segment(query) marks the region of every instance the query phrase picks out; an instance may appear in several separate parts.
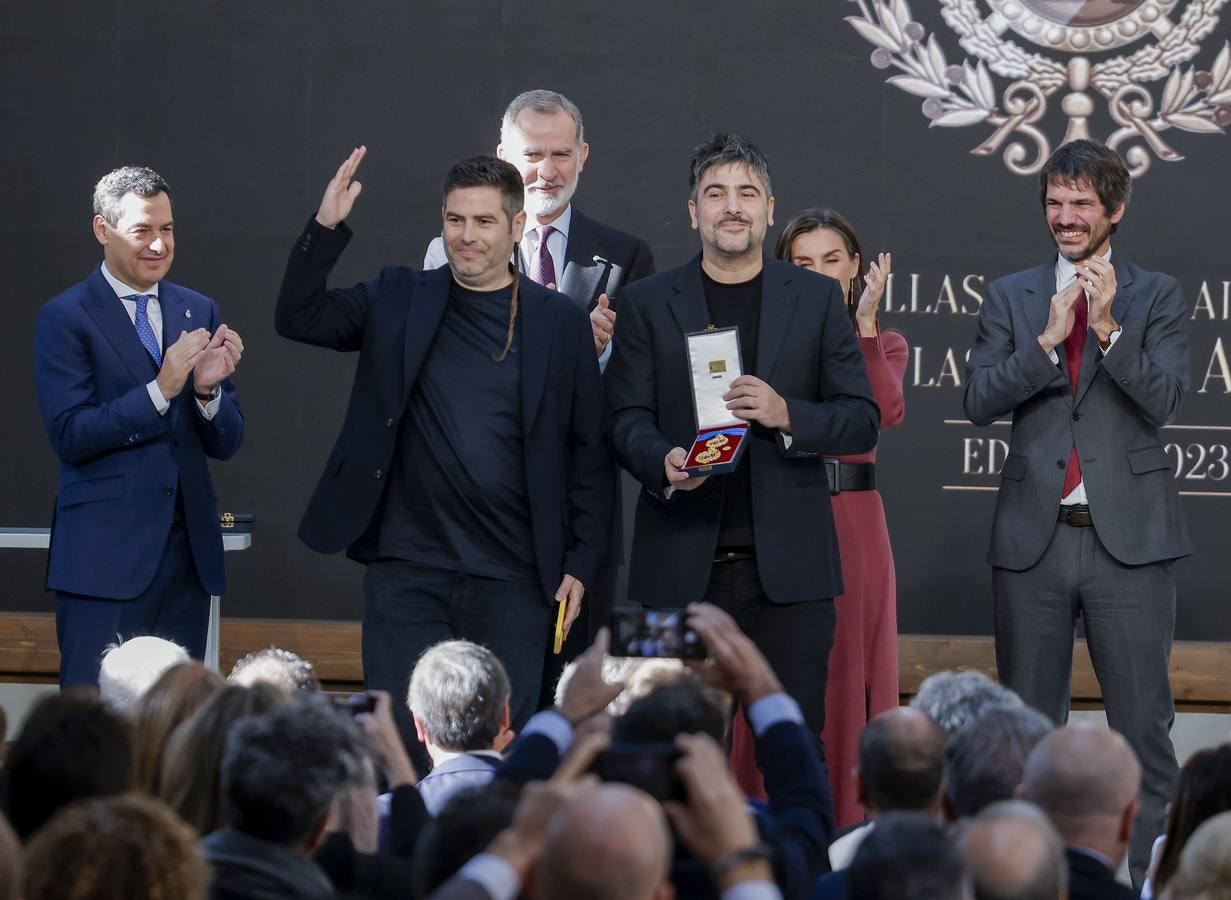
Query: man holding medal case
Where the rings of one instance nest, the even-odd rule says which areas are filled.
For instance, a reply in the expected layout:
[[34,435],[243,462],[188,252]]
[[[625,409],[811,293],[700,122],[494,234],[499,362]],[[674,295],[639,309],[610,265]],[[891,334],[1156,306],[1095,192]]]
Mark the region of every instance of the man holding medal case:
[[757,147],[733,135],[715,134],[695,149],[691,163],[689,213],[702,244],[700,256],[676,269],[627,285],[621,295],[621,333],[606,373],[607,431],[617,461],[641,483],[629,572],[629,600],[656,608],[682,607],[703,599],[727,611],[765,654],[787,690],[800,704],[810,733],[819,737],[823,723],[827,662],[835,621],[833,598],[843,590],[823,455],[865,452],[876,443],[880,416],[837,282],[763,255],[762,244],[775,207],[766,159]]

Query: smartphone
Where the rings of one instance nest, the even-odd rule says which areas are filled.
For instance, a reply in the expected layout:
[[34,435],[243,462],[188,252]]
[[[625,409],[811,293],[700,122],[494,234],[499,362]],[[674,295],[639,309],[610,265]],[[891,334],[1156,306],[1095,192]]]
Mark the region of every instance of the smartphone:
[[591,771],[604,781],[624,783],[641,789],[659,801],[670,800],[686,801],[685,788],[674,770],[674,764],[681,752],[672,744],[660,743],[613,743],[609,748],[599,753],[591,767]]
[[366,692],[360,693],[354,693],[343,696],[334,695],[332,699],[336,706],[354,716],[364,713],[374,713],[376,706],[376,697]]
[[611,642],[609,652],[614,656],[653,658],[704,659],[708,655],[705,646],[696,632],[687,626],[687,612],[682,609],[656,609],[637,607],[615,607],[611,613],[610,624]]

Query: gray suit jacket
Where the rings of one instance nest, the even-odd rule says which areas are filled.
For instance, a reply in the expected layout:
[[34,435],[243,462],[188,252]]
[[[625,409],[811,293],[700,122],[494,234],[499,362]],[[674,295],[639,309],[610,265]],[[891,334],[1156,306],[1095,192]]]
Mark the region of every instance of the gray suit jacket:
[[1007,415],[1013,417],[1009,451],[1003,466],[988,559],[993,566],[1019,571],[1031,567],[1043,554],[1053,533],[1070,449],[1076,445],[1094,525],[1101,543],[1120,563],[1136,565],[1191,555],[1191,543],[1160,429],[1175,419],[1190,381],[1191,366],[1186,305],[1180,285],[1168,275],[1147,271],[1113,254],[1117,285],[1111,313],[1123,329],[1111,350],[1103,356],[1092,333],[1086,341],[1076,394],[1072,392],[1063,348],[1058,348],[1058,367],[1036,342],[1046,325],[1055,285],[1055,261],[990,283],[979,317],[976,338],[968,358],[964,401],[967,417],[978,426]]

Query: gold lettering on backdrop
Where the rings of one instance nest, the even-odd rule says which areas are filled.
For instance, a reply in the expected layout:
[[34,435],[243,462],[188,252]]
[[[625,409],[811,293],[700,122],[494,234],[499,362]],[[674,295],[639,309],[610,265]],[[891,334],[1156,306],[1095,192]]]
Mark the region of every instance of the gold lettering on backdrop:
[[[943,312],[973,316],[978,314],[983,298],[980,290],[984,282],[984,276],[977,274],[968,274],[960,277],[961,297],[955,287],[958,276],[944,274],[941,279],[934,304],[920,305],[922,278],[921,273],[909,273],[909,300],[894,306],[895,286],[901,276],[891,273],[888,279],[882,303],[882,311],[888,313],[921,313],[930,314]],[[900,298],[902,288],[898,288]],[[974,302],[968,303],[967,298]]]
[[1214,348],[1200,388],[1197,393],[1201,394],[1207,393],[1212,380],[1222,385],[1222,393],[1231,395],[1231,369],[1228,365],[1228,360],[1221,336],[1215,340]]
[[962,373],[955,350],[951,348],[947,348],[939,368],[935,376],[925,378],[924,371],[923,347],[916,346],[912,348],[912,366],[913,374],[911,383],[913,387],[940,387],[945,386],[946,378],[951,386],[958,387],[962,385]]
[[963,439],[963,456],[962,475],[998,475],[1008,453],[1008,441],[997,438],[974,438],[968,437]]
[[1202,314],[1210,320],[1219,320],[1226,321],[1231,320],[1231,281],[1222,281],[1221,314],[1218,312],[1207,282],[1203,281],[1197,294],[1197,298],[1191,318],[1196,319]]

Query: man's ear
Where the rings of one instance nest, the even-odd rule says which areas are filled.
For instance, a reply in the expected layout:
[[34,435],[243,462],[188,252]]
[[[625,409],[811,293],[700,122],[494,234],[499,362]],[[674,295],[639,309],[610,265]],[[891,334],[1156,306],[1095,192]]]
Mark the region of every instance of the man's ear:
[[690,199],[687,203],[691,222],[691,227],[694,231],[698,229],[698,222],[696,212],[696,204],[694,200]]
[[527,212],[522,208],[514,217],[511,223],[511,229],[515,244],[520,242],[523,236],[527,220]]
[[411,713],[415,729],[416,735],[419,741],[426,746],[428,742],[428,738],[419,717],[412,710]]
[[94,215],[92,222],[92,231],[97,240],[101,245],[106,246],[108,234],[109,226],[105,219],[100,215]]
[[581,173],[588,158],[589,152],[589,148],[588,143],[582,143],[580,150],[577,169],[578,173]]
[[773,216],[775,205],[775,198],[771,195],[768,199],[768,204],[767,226],[774,226],[774,220]]

